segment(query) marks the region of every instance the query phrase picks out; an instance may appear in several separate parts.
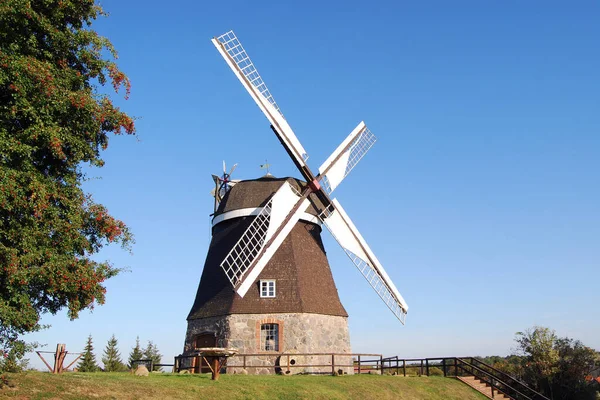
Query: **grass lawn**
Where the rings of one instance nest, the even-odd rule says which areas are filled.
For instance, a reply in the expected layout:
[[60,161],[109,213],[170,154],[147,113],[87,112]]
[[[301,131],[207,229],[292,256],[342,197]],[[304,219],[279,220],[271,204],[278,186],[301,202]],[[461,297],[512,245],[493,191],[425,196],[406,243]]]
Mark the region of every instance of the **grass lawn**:
[[163,400],[174,399],[359,399],[423,399],[440,400],[444,399],[481,400],[486,398],[459,381],[450,378],[436,377],[411,377],[370,375],[338,376],[284,376],[274,375],[258,376],[236,375],[221,375],[220,381],[211,381],[209,374],[186,375],[170,374],[151,374],[147,377],[137,377],[129,373],[67,373],[60,375],[38,372],[29,372],[21,374],[8,374],[10,380],[17,385],[13,388],[6,387],[0,390],[0,399],[159,399]]

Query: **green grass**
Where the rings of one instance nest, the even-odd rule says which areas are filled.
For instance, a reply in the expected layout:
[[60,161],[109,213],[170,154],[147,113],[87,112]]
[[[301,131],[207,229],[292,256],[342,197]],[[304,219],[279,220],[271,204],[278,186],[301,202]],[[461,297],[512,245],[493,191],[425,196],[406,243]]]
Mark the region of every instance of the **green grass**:
[[37,372],[28,372],[21,374],[9,375],[9,379],[16,385],[13,389],[6,387],[0,390],[0,399],[159,399],[163,400],[174,399],[324,399],[401,399],[412,400],[417,399],[440,400],[445,399],[480,400],[485,398],[464,384],[451,378],[435,377],[411,377],[370,375],[338,376],[289,376],[267,375],[263,376],[221,375],[220,381],[211,381],[208,374],[187,375],[167,374],[151,374],[147,377],[137,377],[128,373],[67,373],[60,375]]

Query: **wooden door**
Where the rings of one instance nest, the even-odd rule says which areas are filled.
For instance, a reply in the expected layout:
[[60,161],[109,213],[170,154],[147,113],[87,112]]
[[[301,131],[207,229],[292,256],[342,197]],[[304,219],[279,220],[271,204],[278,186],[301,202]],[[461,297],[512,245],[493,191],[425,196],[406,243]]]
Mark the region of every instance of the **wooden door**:
[[[197,350],[199,348],[212,347],[216,347],[216,338],[214,334],[210,333],[202,334],[196,336],[194,346]],[[210,373],[211,371],[207,364],[202,358],[203,357],[198,357],[196,363],[196,372],[205,373]]]
[[195,343],[194,347],[196,348],[211,347],[216,347],[216,339],[215,335],[211,333],[206,333],[208,334],[203,334],[197,335],[195,339]]

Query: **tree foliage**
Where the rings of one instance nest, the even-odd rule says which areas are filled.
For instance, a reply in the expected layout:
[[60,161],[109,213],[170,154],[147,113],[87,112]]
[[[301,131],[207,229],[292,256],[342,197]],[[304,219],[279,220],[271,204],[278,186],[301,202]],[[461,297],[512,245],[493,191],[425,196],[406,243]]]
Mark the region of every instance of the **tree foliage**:
[[585,378],[594,368],[596,363],[597,357],[596,351],[584,345],[578,340],[567,338],[560,338],[555,342],[555,347],[559,355],[558,371],[555,377],[555,389],[554,387],[555,398],[566,399],[572,395],[578,398],[593,398],[592,393],[597,386],[590,386],[590,382]]
[[140,345],[139,336],[136,339],[136,344],[133,348],[129,355],[128,361],[127,368],[130,369],[134,368],[134,361],[139,360],[144,358],[144,353],[142,350]]
[[79,362],[77,367],[78,371],[83,372],[95,372],[99,370],[99,368],[97,365],[95,355],[93,352],[94,349],[93,344],[93,340],[91,335],[89,335],[86,346],[85,346],[83,354]]
[[114,60],[117,55],[110,42],[90,28],[92,22],[104,12],[93,0],[5,0],[0,3],[0,348],[6,349],[22,334],[40,329],[39,320],[42,313],[54,313],[67,306],[69,318],[77,318],[79,311],[105,302],[105,288],[101,282],[116,275],[120,271],[108,262],[97,261],[91,257],[108,243],[116,242],[127,248],[133,239],[125,224],[111,216],[105,208],[81,189],[85,176],[82,165],[102,167],[101,153],[108,145],[109,133],[135,134],[134,121],[111,102],[109,97],[100,93],[100,87],[109,82],[117,92],[122,87],[127,97],[130,87],[129,80],[118,68]]
[[554,331],[544,327],[536,326],[524,332],[518,332],[515,339],[518,345],[517,351],[522,355],[519,374],[528,385],[552,399],[575,399],[580,400],[587,399],[591,400],[596,398],[597,386],[587,381],[586,377],[594,368],[597,357],[596,351],[583,345],[580,341],[568,338],[558,338]]
[[0,357],[0,371],[16,373],[24,371],[29,366],[29,360],[23,358],[26,353],[34,350],[39,345],[36,343],[27,343],[22,340],[17,340],[12,342],[9,350],[5,352],[3,357]]
[[118,342],[114,334],[113,334],[109,340],[103,354],[102,361],[104,365],[104,372],[121,372],[127,370],[121,359],[120,353],[118,349]]
[[[153,364],[157,364],[161,363],[162,356],[159,351],[157,346],[151,341],[148,341],[148,343],[143,353],[144,354],[144,358],[149,359],[151,359]],[[153,366],[153,371],[157,371],[160,370],[160,367]]]
[[517,332],[515,340],[518,344],[518,348],[525,357],[524,361],[523,378],[528,382],[532,383],[536,389],[546,392],[551,392],[552,380],[558,369],[559,354],[554,345],[557,338],[554,332],[548,328],[536,326],[523,332]]

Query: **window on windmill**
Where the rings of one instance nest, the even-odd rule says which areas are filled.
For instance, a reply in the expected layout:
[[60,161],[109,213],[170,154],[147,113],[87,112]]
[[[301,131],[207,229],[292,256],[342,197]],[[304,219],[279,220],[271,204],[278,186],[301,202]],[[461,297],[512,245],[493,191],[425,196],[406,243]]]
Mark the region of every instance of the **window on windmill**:
[[263,298],[272,298],[276,297],[275,292],[276,294],[276,284],[275,280],[260,280],[260,297]]
[[262,324],[261,327],[260,337],[261,341],[261,351],[279,351],[279,324],[269,323],[267,324]]

